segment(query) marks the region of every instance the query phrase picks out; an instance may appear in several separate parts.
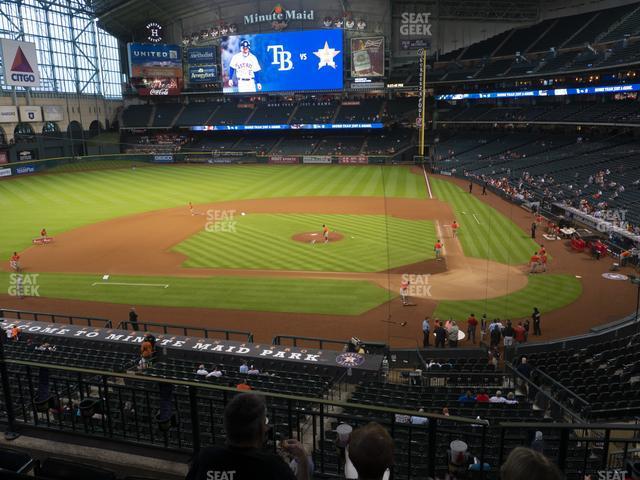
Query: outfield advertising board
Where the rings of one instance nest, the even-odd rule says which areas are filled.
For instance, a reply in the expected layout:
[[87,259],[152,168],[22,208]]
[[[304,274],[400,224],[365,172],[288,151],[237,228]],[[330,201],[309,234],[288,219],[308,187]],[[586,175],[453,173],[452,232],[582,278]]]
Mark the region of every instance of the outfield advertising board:
[[40,106],[19,106],[20,118],[22,122],[43,122],[42,115],[42,110]]
[[343,33],[341,29],[326,29],[294,32],[228,36],[223,38],[221,44],[221,55],[223,91],[227,93],[244,93],[311,90],[341,90],[343,86]]
[[60,105],[46,105],[42,107],[43,115],[45,121],[53,121],[55,122],[64,120],[64,108]]
[[7,164],[9,160],[8,159],[8,152],[6,151],[0,151],[0,164]]
[[273,164],[299,164],[300,162],[300,157],[296,156],[270,156],[269,159],[268,163]]
[[154,155],[153,159],[151,160],[155,163],[173,163],[174,161],[174,156],[170,154],[165,154],[163,155]]
[[0,177],[4,177],[11,176],[12,174],[12,170],[9,168],[4,168],[0,169]]
[[331,156],[319,155],[305,155],[302,160],[304,164],[331,164],[332,162],[332,158]]
[[368,160],[368,156],[364,155],[359,155],[355,156],[343,156],[338,158],[339,163],[342,164],[368,164],[369,158]]
[[30,87],[36,87],[40,86],[40,77],[38,67],[36,48],[36,43],[17,41],[4,38],[0,40],[4,69],[4,83],[9,86]]
[[23,165],[25,166],[14,167],[14,173],[17,175],[27,174],[34,173],[36,172],[37,168],[35,165]]
[[18,112],[17,107],[13,106],[0,106],[0,123],[19,123],[18,116]]

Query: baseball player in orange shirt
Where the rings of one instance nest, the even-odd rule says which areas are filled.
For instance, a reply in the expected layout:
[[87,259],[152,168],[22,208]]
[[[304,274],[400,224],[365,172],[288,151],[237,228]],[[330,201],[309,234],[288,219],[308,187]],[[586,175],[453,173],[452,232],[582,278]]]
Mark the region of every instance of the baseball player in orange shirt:
[[14,252],[12,256],[10,258],[10,268],[17,272],[20,270],[20,265],[19,263],[20,259],[20,255],[16,252]]
[[453,238],[456,238],[457,234],[457,230],[459,229],[459,224],[455,221],[457,220],[453,220],[453,222],[451,226],[453,234]]
[[328,243],[329,241],[329,228],[324,224],[322,225],[323,229],[323,233],[324,243]]
[[45,228],[42,228],[41,232],[40,233],[41,238],[43,238],[47,237],[47,232]]
[[441,260],[441,253],[443,245],[442,244],[440,241],[441,240],[437,240],[435,244],[434,248],[436,259],[437,260]]
[[192,202],[188,202],[188,204],[189,210],[191,215],[193,216],[195,215],[193,207]]
[[534,252],[530,260],[530,273],[536,273],[538,266],[540,263],[540,257],[538,253],[539,252]]

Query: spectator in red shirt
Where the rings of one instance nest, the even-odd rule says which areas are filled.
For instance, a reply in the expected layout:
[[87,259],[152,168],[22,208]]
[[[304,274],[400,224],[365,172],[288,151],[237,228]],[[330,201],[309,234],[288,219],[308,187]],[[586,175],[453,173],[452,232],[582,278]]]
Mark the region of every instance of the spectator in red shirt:
[[472,313],[468,319],[467,322],[467,328],[468,340],[475,344],[476,333],[478,322],[474,314]]
[[481,390],[476,396],[476,402],[484,403],[488,403],[490,398],[486,392],[485,390]]

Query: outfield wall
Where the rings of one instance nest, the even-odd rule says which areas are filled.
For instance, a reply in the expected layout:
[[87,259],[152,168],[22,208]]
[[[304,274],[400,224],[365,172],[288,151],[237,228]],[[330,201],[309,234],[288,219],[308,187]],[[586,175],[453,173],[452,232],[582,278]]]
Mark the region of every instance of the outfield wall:
[[61,171],[89,170],[96,169],[132,167],[138,164],[252,164],[288,165],[297,164],[356,165],[380,165],[396,163],[393,156],[356,155],[352,156],[315,155],[259,156],[254,152],[193,152],[195,153],[131,154],[101,154],[82,156],[69,156],[38,160],[16,162],[0,165],[0,179],[4,179],[27,174]]

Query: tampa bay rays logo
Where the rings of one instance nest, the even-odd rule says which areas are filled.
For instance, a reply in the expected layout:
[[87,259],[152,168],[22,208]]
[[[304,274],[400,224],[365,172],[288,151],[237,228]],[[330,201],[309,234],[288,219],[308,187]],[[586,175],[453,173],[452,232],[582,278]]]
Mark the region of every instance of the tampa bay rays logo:
[[349,353],[342,353],[336,357],[336,362],[339,366],[346,367],[357,367],[361,365],[365,362],[365,357],[357,353],[347,352]]
[[291,59],[292,55],[291,52],[284,50],[284,45],[271,45],[267,47],[268,52],[272,52],[273,56],[272,65],[279,65],[278,71],[288,71],[293,69],[293,63]]

